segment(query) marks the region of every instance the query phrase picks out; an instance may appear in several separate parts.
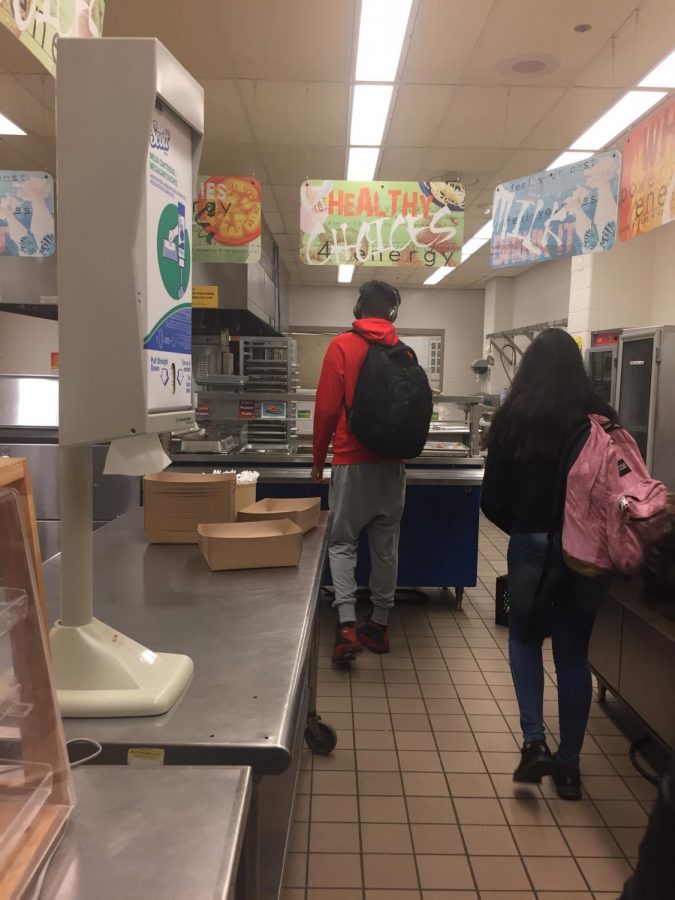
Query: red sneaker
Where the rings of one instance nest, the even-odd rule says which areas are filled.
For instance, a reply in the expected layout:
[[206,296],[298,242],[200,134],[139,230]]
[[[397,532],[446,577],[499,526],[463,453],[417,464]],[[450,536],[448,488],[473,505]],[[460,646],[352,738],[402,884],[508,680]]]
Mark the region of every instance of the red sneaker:
[[335,641],[332,654],[332,661],[336,663],[352,662],[356,655],[362,652],[362,647],[357,634],[355,623],[345,623],[337,625]]
[[369,619],[365,624],[359,627],[357,631],[358,638],[362,645],[372,652],[378,654],[383,654],[388,653],[390,649],[388,628]]

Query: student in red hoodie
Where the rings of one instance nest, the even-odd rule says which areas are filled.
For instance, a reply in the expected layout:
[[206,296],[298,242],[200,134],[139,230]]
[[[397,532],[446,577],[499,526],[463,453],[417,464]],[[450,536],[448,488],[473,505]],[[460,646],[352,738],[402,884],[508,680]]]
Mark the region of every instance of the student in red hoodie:
[[[383,281],[370,281],[361,286],[354,312],[353,331],[338,336],[330,344],[325,357],[316,397],[313,443],[313,481],[322,482],[328,447],[333,439],[333,455],[330,490],[330,505],[333,515],[332,532],[329,553],[338,620],[333,656],[334,663],[352,660],[364,647],[376,653],[389,652],[388,617],[393,604],[398,571],[398,542],[405,497],[405,469],[403,463],[373,455],[360,444],[348,427],[347,412],[351,407],[359,374],[372,342],[394,347],[399,340],[394,325],[401,299],[397,289]],[[370,620],[356,628],[356,586],[355,574],[359,536],[365,528],[368,537],[371,561],[371,587],[373,609]]]

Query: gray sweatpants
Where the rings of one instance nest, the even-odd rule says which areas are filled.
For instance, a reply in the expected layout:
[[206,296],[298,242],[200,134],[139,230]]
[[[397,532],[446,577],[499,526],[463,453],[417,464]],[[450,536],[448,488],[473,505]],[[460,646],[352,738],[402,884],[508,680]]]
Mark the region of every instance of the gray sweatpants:
[[406,479],[404,464],[395,462],[378,462],[361,464],[332,466],[329,502],[333,517],[329,557],[335,593],[334,605],[337,609],[340,622],[355,621],[357,551],[360,534],[365,529],[368,537],[371,561],[370,587],[372,595],[374,621],[386,626],[390,610],[393,606],[398,570],[398,549],[400,525],[404,507]]

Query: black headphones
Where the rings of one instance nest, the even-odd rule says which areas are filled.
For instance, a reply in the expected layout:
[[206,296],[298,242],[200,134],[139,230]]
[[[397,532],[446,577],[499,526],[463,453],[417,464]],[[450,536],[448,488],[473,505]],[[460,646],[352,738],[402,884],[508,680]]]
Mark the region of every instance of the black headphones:
[[391,298],[392,304],[387,312],[386,319],[392,323],[396,321],[401,301],[400,293],[397,288],[383,281],[368,281],[359,287],[359,295],[353,311],[354,318],[357,320],[363,318],[363,305],[366,300],[375,293],[388,294]]

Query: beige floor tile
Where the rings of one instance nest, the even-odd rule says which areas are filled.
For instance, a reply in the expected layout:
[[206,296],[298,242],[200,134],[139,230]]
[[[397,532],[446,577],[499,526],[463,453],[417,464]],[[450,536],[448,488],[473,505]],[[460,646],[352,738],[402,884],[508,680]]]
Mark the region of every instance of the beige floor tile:
[[[482,891],[480,895],[481,900],[535,900],[535,894],[529,891]],[[567,895],[558,895],[557,900],[568,900]]]
[[463,685],[461,684],[456,686],[456,690],[457,696],[461,699],[492,699],[492,693],[490,688],[487,684],[469,685]]
[[596,800],[630,800],[635,799],[623,780],[618,776],[606,776],[584,775],[583,784],[585,790],[591,799]]
[[390,697],[389,702],[390,711],[393,713],[406,713],[421,714],[425,715],[427,711],[425,707],[425,703],[422,699],[404,698],[396,698]]
[[418,672],[437,671],[442,671],[447,672],[447,667],[443,658],[421,658],[414,661],[415,668]]
[[392,796],[401,796],[403,792],[401,777],[399,772],[358,772],[358,787],[359,795]]
[[309,839],[309,822],[304,821],[302,822],[293,822],[291,826],[289,837],[289,844],[288,848],[289,852],[306,853],[308,849]]
[[409,698],[414,699],[422,697],[422,692],[419,685],[415,684],[387,684],[387,694],[389,698]]
[[363,852],[376,854],[385,853],[399,854],[400,853],[409,854],[413,852],[410,831],[408,824],[382,823],[362,823],[361,829]]
[[611,829],[612,835],[625,855],[632,859],[637,858],[640,846],[645,834],[645,829],[641,827],[622,827]]
[[470,731],[470,725],[467,718],[462,714],[435,714],[430,717],[434,732],[455,731]]
[[407,823],[408,817],[404,797],[388,797],[360,796],[359,801],[361,823]]
[[420,900],[421,896],[420,892],[415,890],[393,891],[388,889],[386,890],[367,890],[365,893],[365,900]]
[[477,753],[477,747],[476,740],[471,732],[457,731],[436,731],[435,737],[439,750],[443,751],[466,752]]
[[351,700],[354,712],[363,713],[370,713],[389,714],[389,706],[386,697],[355,697]]
[[512,734],[508,733],[500,733],[480,732],[476,734],[476,739],[479,749],[485,753],[506,753],[518,751],[518,744]]
[[519,764],[521,758],[520,754],[516,749],[509,752],[483,752],[482,756],[487,770],[489,773],[497,775],[502,774],[512,774]]
[[583,754],[581,760],[582,779],[585,781],[588,776],[615,776],[617,773],[609,759],[603,753],[598,754]]
[[561,832],[557,827],[525,826],[512,826],[512,831],[519,850],[522,856],[570,856],[570,850]]
[[501,715],[501,711],[497,701],[488,699],[476,699],[466,698],[461,701],[467,715],[476,715],[497,716]]
[[415,732],[413,731],[395,731],[396,745],[399,751],[436,751],[437,745],[432,732],[428,731]]
[[420,687],[421,695],[426,699],[456,699],[458,694],[457,689],[451,684],[425,684]]
[[291,852],[287,854],[284,868],[283,883],[285,887],[294,888],[304,888],[307,881],[307,854]]
[[300,771],[296,788],[296,795],[307,795],[312,793],[312,771]]
[[467,672],[480,673],[480,668],[472,653],[471,656],[465,656],[448,659],[447,666],[450,672],[453,676],[457,673]]
[[427,716],[418,714],[392,714],[393,726],[395,731],[431,731],[431,725]]
[[355,731],[364,730],[374,730],[391,731],[391,720],[389,714],[354,713],[354,727]]
[[358,809],[356,796],[321,796],[313,795],[311,803],[311,822],[358,822]]
[[456,822],[456,817],[452,801],[447,797],[420,797],[408,796],[406,799],[409,821],[414,824],[452,824]]
[[330,713],[330,716],[325,718],[329,719],[331,725],[337,730],[353,730],[353,717],[351,713]]
[[387,670],[384,674],[384,680],[387,685],[396,684],[418,684],[418,676],[414,669],[409,670]]
[[452,680],[455,685],[468,684],[477,685],[483,685],[488,683],[480,671],[452,671]]
[[[607,758],[618,774],[629,778],[635,774],[635,769],[628,755],[608,755]],[[586,750],[587,739],[584,746],[584,750]],[[615,772],[610,773],[615,775]]]
[[444,774],[433,773],[403,772],[403,777],[404,791],[407,796],[447,796],[449,792]]
[[506,825],[462,825],[462,832],[469,856],[518,856],[518,851],[510,830]]
[[397,753],[393,750],[356,750],[356,760],[359,771],[388,772],[397,772],[399,768]]
[[352,710],[352,702],[350,696],[338,697],[323,697],[319,696],[317,699],[317,707],[324,713],[331,712],[350,713]]
[[359,889],[336,889],[331,888],[327,889],[309,889],[307,893],[307,900],[362,900],[362,891]]
[[329,795],[329,794],[342,796],[356,794],[356,776],[354,772],[346,771],[316,771],[313,776],[312,790],[314,794]]
[[474,732],[509,733],[511,729],[505,718],[502,716],[475,714],[469,714],[467,717],[469,721],[471,728]]
[[452,685],[453,681],[448,671],[419,671],[417,675],[420,685],[439,684],[445,684]]
[[427,710],[430,715],[435,715],[439,714],[446,715],[459,715],[463,714],[462,704],[458,699],[448,698],[431,698],[427,697],[425,700]]
[[415,750],[409,751],[399,749],[398,754],[401,772],[441,772],[442,768],[440,758],[438,752],[422,751]]
[[583,801],[572,803],[561,800],[549,800],[548,803],[558,825],[563,826],[577,826],[581,827],[590,826],[598,827],[603,825],[603,821],[593,803],[589,801]]
[[309,853],[308,886],[320,888],[358,888],[362,886],[361,865],[360,855],[356,854]]
[[355,732],[355,745],[357,750],[393,750],[395,746],[394,741],[394,734],[390,731],[372,731],[360,730]]
[[305,822],[309,821],[310,815],[310,807],[311,797],[307,795],[296,795],[293,808],[293,821],[300,822]]
[[647,814],[638,801],[622,801],[602,800],[596,802],[597,808],[605,823],[611,827],[645,827],[647,822]]
[[452,668],[453,660],[466,659],[471,660],[475,658],[472,651],[462,639],[462,646],[448,646],[441,650],[442,657],[449,661],[448,663],[449,667]]
[[512,772],[507,773],[491,773],[490,777],[498,797],[525,800],[541,799],[542,795],[540,788],[535,785],[529,785],[517,784],[513,781]]
[[411,828],[415,854],[464,854],[465,850],[460,830],[458,826],[451,824],[423,824],[413,823]]
[[305,900],[306,893],[304,888],[283,888],[281,894],[281,900]]
[[[537,894],[538,900],[593,900],[593,894],[584,891],[564,892],[565,893],[544,891]],[[612,895],[612,900],[616,900],[615,895]]]
[[631,876],[632,869],[625,860],[617,858],[597,858],[593,859],[579,859],[578,863],[591,889],[595,891],[613,892],[620,893],[626,880]]
[[353,698],[360,697],[367,697],[384,698],[386,695],[384,684],[360,683],[356,682],[351,685],[351,693]]
[[349,770],[353,771],[355,768],[355,757],[353,749],[338,748],[329,755],[316,755],[313,762],[315,771],[330,771]]
[[381,668],[373,669],[366,669],[368,668],[358,669],[356,666],[352,671],[352,688],[355,683],[384,684],[385,678]]
[[481,897],[485,891],[518,891],[527,890],[531,887],[526,872],[520,859],[512,857],[485,857],[475,856],[470,858],[471,865]]
[[475,752],[451,751],[442,751],[441,755],[444,771],[452,773],[484,773],[486,769],[480,754]]
[[320,822],[314,821],[311,826],[309,848],[311,853],[360,853],[359,832],[358,823]]
[[586,884],[575,860],[558,857],[526,857],[524,861],[533,884],[535,890],[564,891],[582,891],[586,888]]
[[[478,894],[473,891],[423,891],[422,896],[423,900],[478,900]],[[396,900],[396,898],[392,898],[392,900]]]
[[554,826],[555,822],[552,814],[544,799],[516,799],[504,798],[500,802],[507,820],[511,825],[536,826]]
[[474,887],[474,882],[467,859],[462,856],[422,855],[416,857],[419,871],[420,883],[423,889],[427,890],[460,889],[470,889]]
[[478,798],[491,797],[495,797],[495,791],[489,776],[485,774],[457,773],[448,773],[447,778],[450,788],[451,796],[456,797],[473,797]]
[[336,730],[337,738],[337,747],[344,749],[354,749],[354,734],[353,730]]
[[573,853],[576,858],[595,857],[618,857],[622,856],[622,851],[607,828],[593,827],[568,827],[563,829],[563,834]]
[[630,791],[632,796],[641,801],[648,801],[652,803],[655,801],[658,793],[657,788],[641,776],[630,776],[623,779]]
[[458,821],[463,825],[495,825],[506,824],[506,819],[498,800],[487,798],[454,798],[454,804]]
[[414,855],[378,854],[364,854],[363,861],[365,884],[366,888],[391,889],[418,889],[418,880]]

